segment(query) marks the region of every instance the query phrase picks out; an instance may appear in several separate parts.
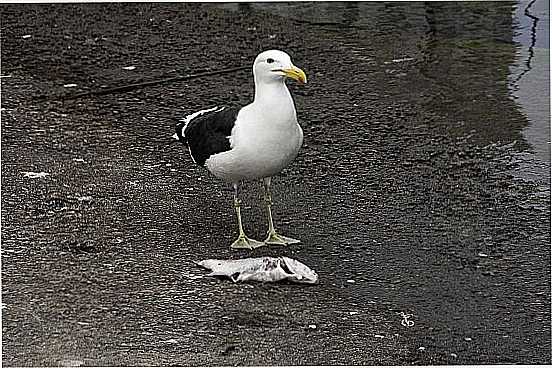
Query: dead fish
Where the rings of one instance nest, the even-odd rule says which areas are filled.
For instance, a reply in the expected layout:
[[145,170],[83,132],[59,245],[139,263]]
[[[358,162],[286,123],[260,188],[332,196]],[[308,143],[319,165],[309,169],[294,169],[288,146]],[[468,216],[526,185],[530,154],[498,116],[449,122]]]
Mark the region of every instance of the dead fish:
[[296,260],[284,256],[276,258],[272,257],[246,258],[247,259],[228,260],[208,259],[195,263],[200,266],[213,271],[207,276],[224,276],[228,277],[234,282],[252,281],[269,282],[275,282],[283,280],[288,280],[293,282],[314,284],[318,282],[318,275],[314,271],[304,264]]

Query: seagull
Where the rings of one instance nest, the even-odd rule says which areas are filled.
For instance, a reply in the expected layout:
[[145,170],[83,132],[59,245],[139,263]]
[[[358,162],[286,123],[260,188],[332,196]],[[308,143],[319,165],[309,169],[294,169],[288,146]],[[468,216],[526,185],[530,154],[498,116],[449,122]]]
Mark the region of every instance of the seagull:
[[[284,236],[276,232],[272,216],[271,178],[293,162],[297,156],[303,141],[303,132],[297,121],[294,101],[284,81],[289,78],[305,85],[307,79],[304,71],[294,65],[289,55],[281,50],[268,50],[259,54],[253,64],[253,73],[255,85],[255,93],[253,102],[241,108],[222,106],[217,106],[196,112],[187,116],[177,124],[175,137],[187,146],[192,159],[196,164],[204,167],[216,177],[232,184],[234,189],[234,205],[237,217],[239,236],[231,245],[232,248],[252,249],[266,245],[287,245],[300,243],[300,240]],[[268,223],[268,237],[262,242],[248,237],[244,232],[240,210],[239,187],[243,180],[262,180]]]

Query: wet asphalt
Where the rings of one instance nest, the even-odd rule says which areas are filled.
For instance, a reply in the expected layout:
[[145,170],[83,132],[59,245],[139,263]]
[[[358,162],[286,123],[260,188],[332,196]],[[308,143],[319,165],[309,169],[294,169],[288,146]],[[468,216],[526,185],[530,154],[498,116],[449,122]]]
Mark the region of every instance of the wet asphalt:
[[[511,3],[320,3],[248,5],[226,4],[18,4],[1,6],[2,97],[2,359],[4,366],[153,365],[390,365],[551,363],[550,290],[550,182],[545,176],[517,177],[520,152],[530,155],[533,149],[522,133],[531,124],[511,95],[508,68],[517,61]],[[300,245],[239,251],[228,248],[237,234],[230,188],[194,165],[183,146],[172,142],[174,118],[217,104],[248,104],[254,87],[249,70],[151,85],[122,92],[71,98],[75,94],[196,73],[249,65],[259,50],[282,48],[308,73],[308,86],[290,85],[306,140],[297,160],[274,180],[274,218],[281,232],[304,241]],[[319,272],[320,284],[238,284],[206,276],[192,261],[210,258],[236,258],[282,254],[299,260]],[[261,239],[266,230],[259,183],[245,183],[243,193],[245,230]],[[44,177],[28,178],[24,172],[47,173]]]

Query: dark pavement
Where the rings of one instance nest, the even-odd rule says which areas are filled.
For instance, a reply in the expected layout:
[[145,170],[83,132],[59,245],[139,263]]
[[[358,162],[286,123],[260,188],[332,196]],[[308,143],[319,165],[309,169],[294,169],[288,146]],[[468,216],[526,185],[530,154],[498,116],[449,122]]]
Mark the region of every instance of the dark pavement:
[[[115,365],[305,365],[551,364],[550,278],[550,181],[543,173],[531,180],[516,175],[519,153],[533,151],[522,130],[530,124],[509,91],[509,68],[516,60],[511,3],[308,3],[253,6],[230,4],[1,4],[2,108],[2,282],[3,362],[4,366]],[[247,104],[253,96],[253,83],[249,70],[150,86],[121,93],[63,98],[77,93],[250,64],[258,52],[271,48],[284,49],[309,76],[308,86],[290,84],[306,139],[297,161],[274,180],[275,222],[284,234],[304,240],[302,245],[258,249],[249,253],[228,248],[237,232],[229,187],[193,164],[184,146],[171,142],[174,120],[196,110],[220,104]],[[196,277],[206,273],[191,262],[208,258],[237,258],[264,255],[287,255],[316,269],[321,283],[311,286],[292,284],[234,284],[226,280]],[[267,231],[258,183],[244,186],[244,218],[246,230],[259,239]],[[401,313],[412,314],[413,327],[403,326]],[[27,178],[22,172],[49,173],[43,178]]]

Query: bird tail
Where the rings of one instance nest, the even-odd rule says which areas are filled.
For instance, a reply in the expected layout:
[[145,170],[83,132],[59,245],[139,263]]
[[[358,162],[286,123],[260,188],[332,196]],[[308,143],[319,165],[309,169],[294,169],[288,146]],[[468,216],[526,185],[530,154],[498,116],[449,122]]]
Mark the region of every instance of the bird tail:
[[178,120],[175,126],[175,133],[172,137],[177,140],[181,142],[185,145],[187,146],[187,143],[184,134],[184,130],[186,126],[187,122],[184,120]]

